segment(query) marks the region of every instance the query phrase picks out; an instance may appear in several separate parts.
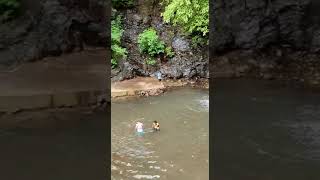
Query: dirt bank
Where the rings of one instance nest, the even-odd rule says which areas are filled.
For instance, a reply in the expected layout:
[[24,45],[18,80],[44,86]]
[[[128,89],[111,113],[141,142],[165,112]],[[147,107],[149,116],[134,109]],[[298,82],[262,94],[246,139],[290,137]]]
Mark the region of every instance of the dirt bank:
[[209,84],[208,79],[203,79],[191,80],[187,79],[171,80],[167,80],[159,81],[155,78],[151,77],[138,77],[133,79],[115,82],[114,81],[111,85],[111,97],[113,100],[121,98],[133,97],[146,96],[155,96],[159,95],[163,93],[167,90],[178,87],[188,86],[208,89],[209,88]]

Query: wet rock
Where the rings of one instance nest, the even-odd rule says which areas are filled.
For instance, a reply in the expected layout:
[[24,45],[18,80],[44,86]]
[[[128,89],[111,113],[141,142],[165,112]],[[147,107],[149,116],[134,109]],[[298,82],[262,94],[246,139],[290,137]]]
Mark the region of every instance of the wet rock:
[[79,8],[79,7],[83,1],[71,2],[71,0],[64,1],[54,0],[44,0],[39,3],[39,10],[36,11],[27,15],[23,15],[11,22],[0,25],[1,34],[0,37],[0,44],[3,46],[0,49],[0,54],[1,58],[0,63],[9,65],[18,62],[37,60],[50,55],[61,55],[62,53],[69,52],[77,48],[81,50],[83,49],[84,45],[106,47],[110,36],[106,28],[106,22],[100,20],[106,17],[103,16],[103,8],[105,5],[93,0],[90,1],[90,6]]
[[136,24],[134,25],[138,25],[142,23],[143,19],[140,15],[136,14],[135,14],[131,17],[133,18],[132,21]]
[[238,73],[245,73],[249,68],[249,66],[247,65],[241,65],[237,67],[236,67],[235,71]]
[[191,68],[193,67],[188,68],[190,67],[186,67],[183,72],[183,77],[191,78],[195,76],[197,74],[195,69]]
[[320,49],[320,30],[319,30],[315,32],[314,31],[312,42],[311,41],[312,45],[312,51],[314,52],[318,52]]
[[161,72],[164,77],[178,79],[182,77],[183,77],[183,72],[180,68],[180,67],[175,66],[171,66],[171,67],[162,68],[160,72]]
[[164,89],[151,89],[149,90],[142,90],[137,93],[138,96],[146,96],[144,97],[152,96],[156,96],[162,94],[164,91]]
[[111,78],[116,76],[121,72],[119,68],[114,68],[116,69],[112,69],[111,72]]
[[213,30],[212,34],[213,38],[211,43],[214,50],[221,52],[230,50],[234,48],[250,49],[265,48],[272,44],[285,44],[289,47],[301,49],[312,47],[319,47],[319,34],[314,32],[318,32],[320,28],[319,23],[319,10],[320,5],[317,1],[311,0],[302,1],[298,0],[254,1],[246,1],[244,4],[242,0],[236,0],[226,3],[221,0],[216,0],[212,6],[214,8],[210,18],[214,27],[210,28]]
[[133,73],[134,68],[133,67],[129,62],[124,62],[122,67],[121,70],[121,76],[126,79],[132,78],[134,74]]
[[[140,5],[143,7],[137,6],[132,9],[126,10],[122,12],[124,16],[124,25],[123,44],[127,49],[129,55],[126,61],[128,64],[120,66],[121,72],[119,77],[127,78],[131,78],[135,76],[150,76],[155,72],[160,70],[164,78],[170,78],[174,79],[200,77],[208,77],[208,58],[204,55],[207,48],[201,48],[195,49],[190,47],[190,40],[186,37],[181,37],[176,35],[177,28],[164,23],[160,15],[161,10],[161,6],[151,6],[146,9],[146,5]],[[146,66],[145,63],[146,56],[140,53],[137,42],[138,35],[151,26],[155,28],[161,40],[165,42],[167,46],[171,46],[175,54],[173,58],[162,57],[158,64],[154,66]],[[150,13],[152,12],[159,12],[157,13]]]
[[149,24],[151,20],[152,19],[148,16],[145,16],[143,19],[143,23],[145,24]]
[[173,47],[175,51],[179,51],[184,52],[190,50],[190,45],[188,41],[184,38],[180,37],[176,37],[173,39],[172,46]]
[[279,49],[276,50],[276,55],[277,57],[281,57],[283,53],[281,53],[283,52]]
[[268,80],[273,79],[273,78],[272,74],[268,73],[265,73],[261,74],[262,78]]

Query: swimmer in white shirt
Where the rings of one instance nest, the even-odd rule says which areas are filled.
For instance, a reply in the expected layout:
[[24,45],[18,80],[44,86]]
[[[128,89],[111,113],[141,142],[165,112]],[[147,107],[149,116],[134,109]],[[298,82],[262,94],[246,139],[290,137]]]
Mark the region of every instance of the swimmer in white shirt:
[[143,127],[143,123],[142,123],[138,121],[135,126],[135,129],[138,135],[143,135],[144,131]]

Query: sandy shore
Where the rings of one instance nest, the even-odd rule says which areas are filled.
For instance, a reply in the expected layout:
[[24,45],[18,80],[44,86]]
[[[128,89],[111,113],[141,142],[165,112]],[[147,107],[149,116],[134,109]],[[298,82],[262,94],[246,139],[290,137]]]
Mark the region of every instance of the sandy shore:
[[176,80],[167,80],[159,81],[155,78],[151,77],[138,77],[133,79],[116,82],[111,83],[111,97],[112,99],[129,97],[146,96],[155,96],[161,94],[167,90],[171,88],[187,86],[197,87],[204,88],[209,88],[209,86],[208,79],[194,80],[186,80],[182,79]]

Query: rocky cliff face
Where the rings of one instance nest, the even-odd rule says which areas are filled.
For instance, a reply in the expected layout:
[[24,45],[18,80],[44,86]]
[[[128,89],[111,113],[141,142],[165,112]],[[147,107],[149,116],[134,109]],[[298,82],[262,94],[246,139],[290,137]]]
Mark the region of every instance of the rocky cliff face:
[[[152,76],[157,71],[161,71],[165,79],[166,78],[172,78],[176,79],[181,78],[196,78],[194,77],[209,78],[209,73],[208,62],[207,47],[192,47],[191,41],[188,37],[184,37],[179,29],[163,22],[160,14],[163,10],[158,1],[156,0],[138,0],[133,8],[124,10],[116,13],[122,14],[124,17],[124,29],[123,42],[128,51],[128,58],[120,63],[120,68],[112,71],[113,80],[119,80],[131,78],[135,76]],[[154,27],[162,40],[169,46],[173,48],[175,55],[174,57],[167,59],[158,58],[158,62],[156,66],[145,65],[146,56],[142,55],[139,51],[137,40],[139,34],[149,27]]]
[[259,49],[274,45],[278,45],[284,47],[289,47],[294,49],[318,51],[320,47],[320,14],[319,10],[320,6],[320,2],[309,0],[234,0],[230,1],[220,0],[215,0],[212,5],[212,20],[213,18],[212,44],[215,50],[220,51],[231,48],[254,49]]
[[228,1],[221,0],[211,1],[211,19],[210,30],[211,28],[210,44],[211,62],[213,75],[217,77],[236,77],[252,75],[268,79],[273,78],[279,78],[292,79],[313,84],[320,84],[319,66],[320,59],[318,55],[320,48],[320,2],[313,0],[235,0]]
[[108,1],[100,0],[82,0],[78,1],[72,0],[44,0],[35,2],[27,0],[22,0],[23,15],[14,21],[3,24],[0,25],[0,65],[11,65],[16,63],[37,60],[47,56],[71,52],[77,49],[81,50],[87,46],[97,46],[106,47],[110,41],[110,31],[106,31],[111,28],[109,26],[107,13]]

